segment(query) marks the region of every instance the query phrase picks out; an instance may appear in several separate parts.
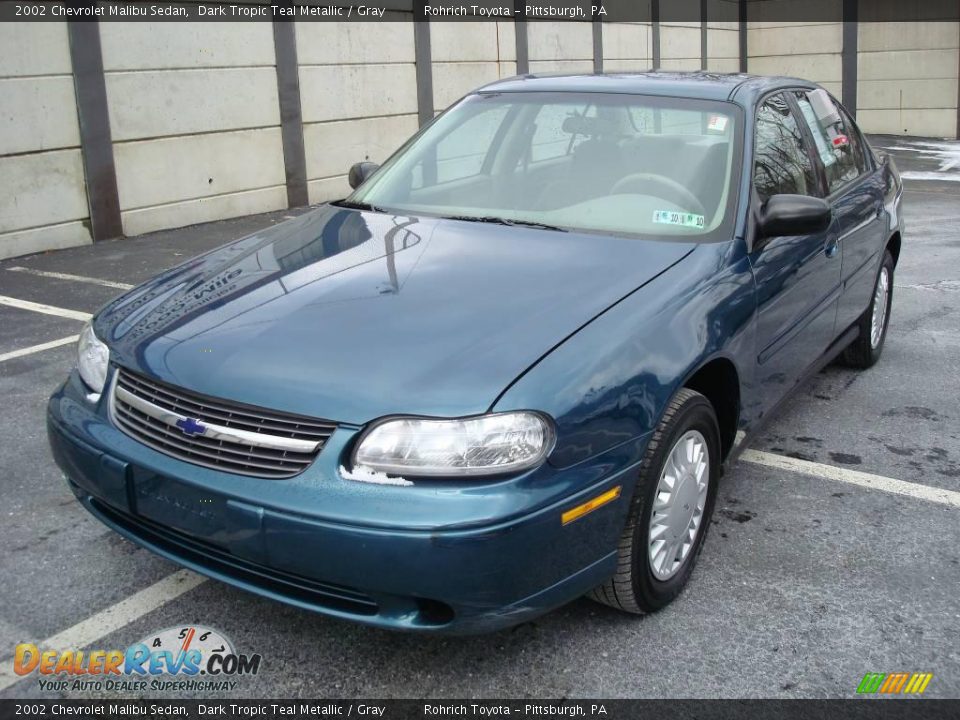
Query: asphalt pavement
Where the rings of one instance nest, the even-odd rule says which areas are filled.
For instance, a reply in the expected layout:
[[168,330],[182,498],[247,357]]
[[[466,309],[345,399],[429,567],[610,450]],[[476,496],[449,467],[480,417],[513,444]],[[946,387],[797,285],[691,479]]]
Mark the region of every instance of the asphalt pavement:
[[[713,526],[688,588],[675,603],[653,616],[631,617],[583,599],[516,628],[485,636],[462,638],[427,637],[372,629],[294,609],[207,579],[202,581],[110,532],[77,504],[51,459],[45,435],[45,400],[72,367],[83,314],[94,312],[114,295],[200,252],[304,211],[282,211],[0,262],[0,297],[16,301],[0,305],[0,506],[4,515],[0,534],[0,697],[164,697],[164,692],[41,691],[37,676],[10,677],[11,657],[18,642],[80,639],[87,648],[119,649],[165,628],[197,624],[218,629],[242,652],[262,655],[260,673],[240,678],[228,697],[543,697],[711,697],[852,698],[865,672],[928,672],[934,675],[925,696],[960,698],[960,505],[942,499],[960,491],[960,168],[960,143],[878,136],[873,145],[888,149],[905,172],[907,233],[896,275],[890,328],[881,362],[866,373],[831,364],[803,387],[752,447],[768,458],[804,459],[801,472],[742,460],[722,479]],[[192,697],[201,693],[169,692],[167,697]]]

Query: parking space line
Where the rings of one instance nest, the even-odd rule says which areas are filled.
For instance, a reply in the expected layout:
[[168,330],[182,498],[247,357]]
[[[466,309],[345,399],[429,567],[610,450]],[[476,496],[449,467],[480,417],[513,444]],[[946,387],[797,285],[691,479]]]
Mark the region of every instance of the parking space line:
[[67,337],[5,353],[0,354],[0,363],[9,360],[69,344],[75,342],[79,339],[79,335],[73,335]]
[[15,308],[77,320],[85,321],[91,318],[91,314],[85,312],[62,308],[0,295],[0,305],[4,305]]
[[[180,570],[121,601],[57,634],[37,643],[40,649],[72,650],[82,648],[118,630],[204,583],[208,579],[188,570]],[[0,692],[28,676],[19,676],[14,671],[12,662],[9,658],[0,663]]]
[[17,266],[6,268],[9,271],[26,273],[42,277],[99,285],[118,289],[127,290],[132,289],[134,285],[85,276],[48,271],[39,270]]
[[823,464],[750,449],[746,449],[740,457],[743,461],[768,467],[850,484],[936,503],[960,509],[960,492],[935,487]]

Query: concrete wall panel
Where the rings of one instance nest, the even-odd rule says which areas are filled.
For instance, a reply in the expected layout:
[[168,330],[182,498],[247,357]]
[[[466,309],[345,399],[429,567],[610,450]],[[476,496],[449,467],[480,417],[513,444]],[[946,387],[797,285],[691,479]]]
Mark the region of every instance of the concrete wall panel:
[[627,74],[645,72],[651,70],[651,63],[650,59],[639,58],[637,59],[604,59],[604,73],[622,73]]
[[708,70],[710,71],[722,73],[734,73],[739,72],[739,59],[727,58],[708,58]]
[[16,77],[36,75],[72,74],[66,22],[46,22],[32,22],[0,23],[0,77]]
[[869,132],[888,134],[901,134],[919,136],[945,138],[956,138],[957,124],[957,109],[916,109],[908,108],[903,110],[858,110],[857,119],[862,128]]
[[925,49],[952,49],[958,47],[958,23],[946,22],[916,23],[904,22],[863,22],[858,25],[858,49],[862,52]]
[[121,212],[124,230],[127,235],[134,235],[163,229],[276,210],[286,206],[286,189],[284,185],[218,196],[199,198],[186,201]]
[[[304,123],[350,118],[407,114],[417,111],[415,68],[412,64],[390,64],[384,65],[302,66],[300,72],[302,110]],[[358,92],[357,88],[363,88],[363,92]]]
[[870,53],[861,53],[859,60],[859,79],[864,80],[880,80],[899,79],[910,80],[920,78],[928,79],[957,77],[958,65],[958,50],[950,49],[927,50],[923,49]]
[[414,63],[413,24],[409,22],[325,22],[296,22],[298,60],[301,65],[361,64]]
[[116,22],[100,23],[104,70],[109,71],[226,67],[274,66],[275,62],[272,28],[269,22],[205,22],[199,23],[161,22]]
[[818,55],[828,53],[839,53],[842,49],[842,23],[833,23],[809,25],[803,24],[793,24],[785,26],[764,25],[751,22],[748,26],[747,45],[750,57],[797,55]]
[[278,126],[280,121],[275,68],[214,69],[110,73],[106,77],[111,127],[114,141],[271,126]]
[[86,222],[77,221],[62,224],[48,225],[41,227],[7,233],[0,233],[0,260],[43,251],[63,249],[92,243],[90,232]]
[[570,60],[593,59],[593,37],[591,24],[586,22],[535,21],[527,23],[529,56],[531,61],[562,60]]
[[748,72],[757,74],[794,76],[820,83],[829,82],[840,83],[842,74],[841,58],[840,54],[810,54],[806,55],[796,55],[753,57],[748,58]]
[[47,150],[79,146],[79,130],[73,81],[72,76],[62,76],[0,79],[0,155]]
[[708,61],[715,59],[735,59],[739,60],[739,32],[735,30],[720,29],[708,28],[707,40],[708,46]]
[[435,110],[443,110],[468,92],[503,77],[508,77],[515,74],[515,63],[488,62],[433,63],[433,85]]
[[279,128],[264,129],[177,137],[116,144],[115,153],[121,208],[127,210],[285,184],[285,177]]
[[48,22],[0,23],[0,258],[91,243],[82,159],[79,147],[79,129],[66,22]]
[[660,29],[661,66],[668,67],[664,64],[667,59],[696,59],[696,66],[690,69],[699,69],[701,54],[701,28],[699,23],[693,24],[672,24],[662,23]]
[[550,60],[544,61],[530,60],[530,72],[535,74],[538,73],[569,73],[573,74],[584,73],[592,73],[593,69],[593,60],[573,60],[569,61],[559,60]]
[[311,180],[345,175],[352,164],[361,161],[383,162],[418,130],[418,122],[416,114],[411,115],[320,123],[305,126],[304,133],[307,161],[307,177]]
[[433,62],[460,62],[490,60],[496,60],[499,56],[499,23],[475,22],[458,23],[454,22],[431,22],[430,30],[431,50]]
[[647,23],[603,23],[603,51],[606,68],[608,60],[637,59],[646,60],[648,66],[651,55],[651,26]]
[[914,79],[909,81],[893,80],[869,80],[858,83],[858,110],[873,109],[899,109],[903,108],[920,109],[936,108],[945,109],[957,108],[958,87],[956,78],[949,79]]
[[0,195],[0,233],[61,223],[86,218],[88,213],[81,154],[78,148],[48,152],[9,156],[0,158],[0,175],[3,191]]

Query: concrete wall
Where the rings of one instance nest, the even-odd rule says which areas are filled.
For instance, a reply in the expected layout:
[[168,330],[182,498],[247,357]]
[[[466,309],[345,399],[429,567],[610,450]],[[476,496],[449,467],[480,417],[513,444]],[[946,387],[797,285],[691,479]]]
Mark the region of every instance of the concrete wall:
[[842,65],[842,22],[810,23],[756,22],[750,21],[747,29],[748,73],[795,76],[819,83],[836,96],[841,95]]
[[550,21],[527,22],[528,41],[529,69],[531,73],[589,73],[593,71],[593,28],[590,22]]
[[381,23],[297,22],[296,31],[309,201],[314,203],[345,196],[350,190],[346,177],[351,164],[363,160],[381,162],[417,130],[417,91],[412,22],[407,21]]
[[86,195],[67,29],[65,22],[0,24],[0,258],[91,243],[88,206]]
[[953,22],[924,23],[864,22],[858,27],[858,80],[857,119],[870,132],[956,138],[957,126],[958,76],[960,37],[960,24]]
[[701,70],[701,22],[662,22],[660,26],[660,49],[661,57],[660,68],[664,70],[693,71]]
[[286,195],[272,29],[270,23],[110,23],[100,24],[103,60],[123,228],[127,235],[285,207]]
[[484,22],[458,23],[442,22],[431,25],[432,74],[435,112],[441,111],[471,90],[481,85],[516,74],[516,40],[513,22]]
[[602,29],[603,67],[605,72],[632,72],[649,70],[652,66],[652,27],[650,23],[605,22]]
[[708,20],[708,26],[707,45],[708,49],[707,62],[707,70],[715,72],[728,73],[734,73],[739,71],[740,40],[739,35],[739,23],[734,21]]

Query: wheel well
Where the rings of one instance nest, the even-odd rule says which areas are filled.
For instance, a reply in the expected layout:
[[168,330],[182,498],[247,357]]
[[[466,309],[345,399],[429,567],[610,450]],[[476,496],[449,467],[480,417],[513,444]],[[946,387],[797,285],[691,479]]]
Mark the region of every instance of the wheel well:
[[892,256],[895,266],[897,265],[901,248],[901,236],[899,232],[895,232],[891,237],[886,246]]
[[740,387],[738,374],[733,362],[724,358],[717,358],[704,365],[685,383],[685,387],[700,393],[710,401],[716,414],[719,426],[721,443],[721,456],[725,458],[733,446],[738,424],[740,408]]

